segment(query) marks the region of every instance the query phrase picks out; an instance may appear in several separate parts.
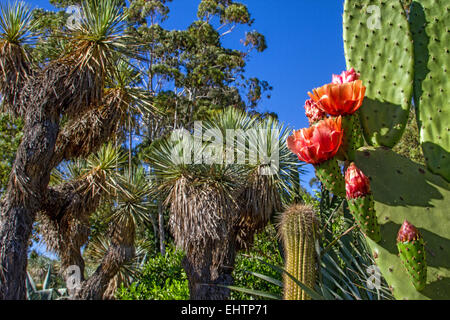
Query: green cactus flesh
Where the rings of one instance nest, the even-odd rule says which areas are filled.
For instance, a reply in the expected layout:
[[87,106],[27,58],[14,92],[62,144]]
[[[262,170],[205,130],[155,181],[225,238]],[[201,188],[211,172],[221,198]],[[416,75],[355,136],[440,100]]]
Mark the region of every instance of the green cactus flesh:
[[[286,265],[286,271],[293,277],[313,290],[317,274],[316,269],[315,235],[317,230],[317,218],[312,208],[306,205],[298,204],[290,207],[283,214],[280,229],[285,249]],[[311,298],[288,276],[284,274],[284,300],[308,300]]]
[[446,0],[418,0],[413,2],[410,15],[411,29],[414,41],[415,69],[414,98],[420,131],[420,139],[428,167],[433,173],[438,174],[450,182],[450,83],[449,79],[450,73],[450,1]]
[[355,154],[356,150],[364,145],[364,141],[358,113],[342,117],[342,127],[344,134],[342,144],[336,156],[338,160],[346,161],[344,160],[354,161]]
[[[397,299],[450,299],[450,184],[439,176],[433,174],[424,167],[401,156],[386,148],[380,148],[366,147],[359,150],[356,156],[356,163],[371,180],[371,186],[375,201],[375,206],[381,230],[381,240],[378,244],[368,238],[367,241],[372,251],[377,264]],[[408,220],[419,229],[425,241],[425,249],[428,268],[427,282],[423,290],[418,292],[411,281],[408,273],[401,263],[401,259],[398,255],[397,240],[397,233],[404,220]]]
[[315,165],[316,176],[329,191],[336,195],[341,197],[345,197],[345,181],[340,168],[339,167],[337,160],[334,158],[317,165]]
[[357,72],[361,73],[361,78],[367,89],[363,105],[359,110],[360,119],[365,138],[368,144],[375,146],[383,146],[392,147],[400,140],[407,122],[412,101],[414,68],[413,51],[413,44],[408,22],[400,0],[346,0],[344,14],[344,44],[348,69],[354,67]]
[[423,290],[426,284],[427,276],[427,268],[425,256],[425,248],[423,239],[413,241],[409,242],[398,242],[397,245],[399,252],[399,256],[401,260],[403,265],[408,273],[415,288],[419,291]]
[[368,237],[372,239],[375,242],[379,242],[381,239],[380,231],[380,227],[378,223],[376,213],[374,209],[374,200],[372,194],[369,194],[363,197],[352,199],[348,199],[348,203],[350,211],[362,232]]

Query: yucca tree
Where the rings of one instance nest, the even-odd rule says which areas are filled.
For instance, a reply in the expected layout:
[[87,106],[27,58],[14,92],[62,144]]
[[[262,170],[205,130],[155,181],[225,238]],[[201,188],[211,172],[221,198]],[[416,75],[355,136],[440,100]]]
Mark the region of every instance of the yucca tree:
[[[228,130],[240,130],[244,132],[253,128],[255,133],[247,133],[247,142],[239,142],[227,145],[225,141],[221,142],[226,161],[208,164],[209,158],[195,158],[195,156],[209,153],[211,146],[209,142],[200,143],[200,150],[195,151],[191,165],[182,159],[187,155],[191,155],[192,148],[196,141],[185,136],[177,142],[169,138],[155,144],[149,155],[149,161],[161,183],[159,187],[170,213],[170,227],[176,243],[186,254],[183,262],[189,281],[191,299],[202,300],[227,299],[230,291],[224,286],[233,284],[232,274],[237,250],[248,247],[252,242],[254,234],[268,223],[270,216],[282,207],[282,196],[294,182],[292,180],[298,170],[292,158],[288,156],[283,138],[286,134],[279,123],[273,120],[260,120],[250,117],[243,111],[231,108],[205,122],[205,126],[202,130],[214,131],[225,137]],[[246,153],[257,144],[263,145],[269,141],[268,148],[279,153],[280,164],[275,166],[272,176],[264,176],[271,163],[259,160],[253,161],[247,158],[240,162],[231,161],[230,155],[239,158],[240,151]],[[259,131],[260,128],[270,129],[266,131]]]
[[84,207],[85,194],[79,192],[78,184],[85,182],[73,181],[54,187],[49,187],[50,173],[62,162],[84,157],[96,151],[118,131],[128,108],[135,105],[134,100],[136,90],[120,83],[116,78],[118,62],[128,56],[134,57],[134,47],[124,32],[124,21],[126,16],[116,0],[94,0],[82,2],[83,19],[77,29],[65,34],[64,46],[58,58],[36,65],[31,63],[25,48],[34,45],[29,43],[31,27],[30,10],[20,2],[2,6],[0,11],[0,94],[4,97],[6,109],[11,114],[22,117],[24,121],[24,135],[16,155],[7,189],[0,205],[0,299],[25,299],[26,257],[28,242],[36,215],[40,210],[52,220],[62,220],[76,208],[84,209],[80,212],[95,211],[95,201]]
[[138,226],[148,223],[148,213],[153,205],[149,197],[151,187],[143,168],[127,168],[123,174],[116,175],[112,180],[112,184],[109,187],[109,194],[111,198],[110,210],[105,218],[109,225],[108,235],[110,240],[104,241],[102,246],[96,246],[96,241],[90,246],[91,252],[97,251],[97,258],[102,251],[97,249],[104,247],[104,252],[99,266],[93,274],[83,283],[80,291],[78,297],[84,299],[108,299],[113,298],[116,289],[123,281],[126,286],[132,275],[133,267],[136,261],[135,238],[136,230]]

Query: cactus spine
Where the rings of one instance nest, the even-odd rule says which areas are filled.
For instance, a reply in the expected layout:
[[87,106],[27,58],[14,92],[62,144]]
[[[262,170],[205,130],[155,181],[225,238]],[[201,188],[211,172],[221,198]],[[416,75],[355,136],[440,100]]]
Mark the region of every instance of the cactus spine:
[[450,182],[450,81],[448,81],[450,74],[450,2],[446,0],[415,0],[411,6],[410,17],[411,30],[413,35],[415,63],[414,98],[420,133],[420,140],[428,168],[434,173],[440,175]]
[[406,269],[412,281],[415,288],[419,291],[423,290],[426,284],[427,276],[427,265],[425,257],[425,248],[422,236],[416,228],[406,220],[399,231],[397,239],[397,245],[402,263]]
[[[369,238],[368,243],[375,254],[376,262],[397,299],[449,299],[448,284],[445,279],[450,277],[449,261],[450,257],[450,228],[448,216],[450,193],[450,116],[450,82],[448,77],[450,68],[450,2],[446,0],[416,0],[412,2],[408,18],[400,0],[346,0],[344,12],[344,43],[348,68],[354,67],[367,87],[366,97],[359,113],[366,142],[371,145],[391,148],[399,141],[408,118],[413,92],[420,133],[420,140],[429,172],[426,168],[396,154],[387,148],[362,148],[356,153],[355,163],[372,178],[375,207],[381,227],[381,241],[377,243]],[[406,257],[405,251],[421,254],[425,251],[412,247],[424,245],[421,239],[413,243],[396,243],[394,234],[405,219],[421,227],[427,242],[427,249],[436,253],[427,256],[428,264],[427,271],[413,277],[413,283],[409,278],[412,271],[425,267],[423,263],[411,267],[411,261],[421,258],[417,256]],[[393,249],[397,245],[401,250],[400,255]],[[406,269],[401,265],[403,259]]]
[[[284,246],[286,263],[285,270],[291,275],[310,288],[314,288],[317,272],[315,247],[316,235],[318,223],[316,215],[312,207],[301,204],[290,206],[283,214],[280,226],[280,231]],[[284,300],[308,300],[311,298],[289,277],[284,274]]]
[[326,188],[332,192],[332,193],[341,197],[345,197],[345,182],[339,166],[337,160],[334,158],[314,166],[315,168],[316,175]]
[[361,78],[367,88],[366,95],[363,105],[359,111],[360,119],[366,141],[371,145],[378,146],[394,147],[401,137],[407,123],[412,100],[414,68],[413,45],[409,25],[400,0],[346,0],[344,11],[344,44],[348,68],[353,67],[361,74]]

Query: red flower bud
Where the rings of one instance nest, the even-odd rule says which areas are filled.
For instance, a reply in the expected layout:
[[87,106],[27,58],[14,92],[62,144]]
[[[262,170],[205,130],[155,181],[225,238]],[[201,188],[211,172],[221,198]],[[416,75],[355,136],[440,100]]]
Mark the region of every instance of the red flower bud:
[[346,194],[348,199],[353,199],[365,196],[370,193],[370,181],[359,168],[357,168],[355,164],[351,163],[347,170],[345,175],[346,189]]
[[399,242],[409,242],[417,240],[419,240],[420,236],[420,234],[416,227],[406,220],[405,220],[398,233],[397,240]]
[[306,116],[308,117],[310,124],[313,124],[325,118],[326,114],[320,109],[319,109],[317,105],[314,101],[310,99],[305,102],[305,107],[304,105]]
[[334,75],[333,73],[332,82],[332,83],[337,84],[341,84],[351,82],[358,80],[359,80],[360,76],[360,74],[356,72],[354,68],[351,68],[351,69],[347,71],[343,71],[341,75]]

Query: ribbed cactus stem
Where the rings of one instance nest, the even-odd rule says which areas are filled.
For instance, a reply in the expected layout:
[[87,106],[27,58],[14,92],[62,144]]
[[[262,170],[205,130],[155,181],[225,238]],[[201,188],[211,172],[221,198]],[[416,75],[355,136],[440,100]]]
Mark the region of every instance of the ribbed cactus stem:
[[[317,272],[315,246],[317,226],[317,218],[312,207],[301,204],[291,206],[286,210],[282,217],[280,228],[281,236],[284,244],[286,261],[285,266],[286,271],[295,278],[308,287],[313,289],[315,284]],[[309,300],[310,298],[290,277],[284,274],[284,300]]]

